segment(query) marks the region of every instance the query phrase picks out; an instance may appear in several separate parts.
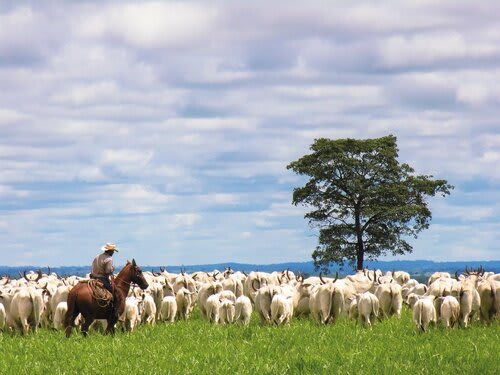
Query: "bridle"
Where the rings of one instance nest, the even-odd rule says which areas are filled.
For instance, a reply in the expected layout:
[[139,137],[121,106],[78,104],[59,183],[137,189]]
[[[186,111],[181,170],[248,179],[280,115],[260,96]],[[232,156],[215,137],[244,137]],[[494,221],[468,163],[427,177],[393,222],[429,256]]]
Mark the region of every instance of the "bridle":
[[[133,288],[135,286],[141,287],[135,282],[133,281],[128,282],[120,278],[119,281]],[[138,272],[137,267],[135,267],[133,268],[134,276],[137,276],[139,274],[139,270]],[[118,278],[114,278],[114,282],[116,283],[116,279]]]

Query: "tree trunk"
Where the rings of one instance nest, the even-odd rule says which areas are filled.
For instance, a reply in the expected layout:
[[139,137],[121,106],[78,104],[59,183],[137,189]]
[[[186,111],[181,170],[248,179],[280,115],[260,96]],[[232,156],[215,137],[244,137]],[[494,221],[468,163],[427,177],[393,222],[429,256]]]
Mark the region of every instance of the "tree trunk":
[[362,239],[360,243],[358,239],[358,243],[357,262],[357,270],[363,270],[364,256],[364,248]]
[[364,257],[364,247],[362,233],[361,227],[360,216],[358,212],[356,212],[355,215],[355,223],[357,238],[357,263],[356,270],[361,270],[363,269]]

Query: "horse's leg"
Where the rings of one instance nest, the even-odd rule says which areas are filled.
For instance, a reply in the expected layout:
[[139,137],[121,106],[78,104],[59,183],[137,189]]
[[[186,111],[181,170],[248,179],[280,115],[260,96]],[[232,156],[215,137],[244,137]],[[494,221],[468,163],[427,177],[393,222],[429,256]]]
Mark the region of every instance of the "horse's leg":
[[115,333],[115,325],[117,322],[117,320],[115,316],[109,316],[107,320],[107,327],[105,332],[106,334],[111,333],[113,336]]
[[72,312],[68,311],[65,316],[64,324],[66,337],[70,337],[71,333],[73,327],[76,327],[75,321],[79,313],[78,311],[74,310]]
[[88,336],[87,335],[88,329],[95,319],[91,316],[86,316],[88,317],[84,317],[84,323],[82,324],[81,331],[84,337]]

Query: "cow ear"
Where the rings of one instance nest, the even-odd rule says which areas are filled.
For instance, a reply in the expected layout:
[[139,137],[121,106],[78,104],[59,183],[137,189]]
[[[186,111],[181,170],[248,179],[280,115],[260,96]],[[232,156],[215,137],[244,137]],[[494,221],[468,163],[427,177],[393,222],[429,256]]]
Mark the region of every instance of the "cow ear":
[[136,263],[135,259],[132,259],[132,264],[135,268],[137,266]]
[[131,263],[128,259],[126,263],[126,264],[130,264]]

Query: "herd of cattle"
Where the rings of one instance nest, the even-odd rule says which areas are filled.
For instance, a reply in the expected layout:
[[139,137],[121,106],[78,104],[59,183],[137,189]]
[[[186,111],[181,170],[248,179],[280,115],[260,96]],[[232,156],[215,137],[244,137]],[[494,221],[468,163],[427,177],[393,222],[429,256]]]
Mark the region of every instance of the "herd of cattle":
[[[201,316],[210,322],[224,324],[236,323],[247,325],[254,310],[262,324],[288,325],[294,317],[307,316],[322,324],[333,323],[341,316],[347,316],[370,328],[374,321],[395,315],[400,317],[403,302],[413,310],[413,321],[417,329],[425,331],[431,323],[437,323],[440,319],[445,327],[459,326],[466,327],[473,320],[480,320],[488,324],[495,318],[500,316],[500,274],[486,272],[481,268],[474,270],[466,269],[464,274],[453,276],[446,272],[435,272],[425,285],[411,278],[407,272],[397,271],[383,273],[379,270],[363,270],[344,278],[316,276],[305,278],[288,270],[273,273],[253,272],[247,274],[227,268],[224,272],[215,271],[173,274],[161,268],[161,272],[143,272],[149,286],[144,292],[138,288],[131,288],[119,324],[132,332],[138,324],[153,324],[157,321],[173,322],[177,319],[189,319],[194,307],[198,306]],[[66,300],[70,289],[80,281],[89,278],[73,276],[63,278],[49,271],[45,274],[40,271],[25,273],[18,279],[0,278],[0,331],[10,330],[25,333],[43,327],[62,329],[67,306]]]

